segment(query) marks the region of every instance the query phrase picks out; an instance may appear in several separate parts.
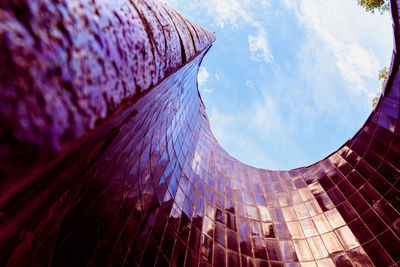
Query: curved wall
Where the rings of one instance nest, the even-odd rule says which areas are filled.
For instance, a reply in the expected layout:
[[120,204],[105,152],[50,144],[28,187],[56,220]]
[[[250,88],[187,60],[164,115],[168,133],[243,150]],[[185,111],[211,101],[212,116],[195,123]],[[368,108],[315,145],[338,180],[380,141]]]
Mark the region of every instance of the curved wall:
[[[28,188],[12,194],[9,201],[0,209],[0,264],[8,266],[33,265],[73,266],[78,265],[104,266],[108,265],[175,266],[395,266],[400,263],[400,201],[399,172],[400,168],[399,75],[399,58],[396,52],[400,39],[397,1],[392,1],[392,12],[394,19],[395,46],[390,75],[380,102],[360,131],[337,151],[314,165],[289,171],[275,171],[253,168],[233,158],[221,148],[211,132],[205,108],[198,93],[196,79],[199,66],[206,50],[181,67],[122,111],[101,125],[54,164],[42,169]],[[3,184],[3,191],[12,187],[12,180]]]

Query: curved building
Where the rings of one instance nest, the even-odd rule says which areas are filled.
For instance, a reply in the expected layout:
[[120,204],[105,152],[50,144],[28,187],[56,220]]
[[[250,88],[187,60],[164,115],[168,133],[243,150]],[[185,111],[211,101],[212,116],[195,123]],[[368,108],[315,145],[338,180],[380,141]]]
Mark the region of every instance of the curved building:
[[197,74],[202,59],[215,39],[212,33],[184,19],[177,13],[157,1],[135,1],[119,0],[112,4],[101,1],[6,0],[0,3],[0,190],[0,266],[292,266],[397,266],[400,262],[400,128],[399,114],[400,78],[399,70],[400,58],[396,48],[400,48],[399,1],[391,0],[394,32],[394,51],[389,75],[379,103],[362,128],[343,146],[326,158],[310,166],[287,171],[273,171],[251,167],[230,156],[219,144],[211,132],[207,115],[197,88]]

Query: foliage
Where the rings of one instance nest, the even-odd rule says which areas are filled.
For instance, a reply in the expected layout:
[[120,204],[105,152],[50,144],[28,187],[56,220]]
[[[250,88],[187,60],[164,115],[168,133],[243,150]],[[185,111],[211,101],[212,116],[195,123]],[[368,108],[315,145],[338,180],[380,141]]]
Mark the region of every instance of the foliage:
[[[381,89],[382,91],[387,77],[388,75],[388,71],[389,71],[387,67],[386,67],[381,70],[380,70],[378,74],[379,80],[383,81],[382,82],[381,87]],[[373,98],[372,103],[372,107],[375,108],[379,99],[380,93],[379,93]]]
[[[377,10],[382,14],[386,11],[390,11],[389,0],[357,0],[359,5],[364,7],[368,13],[369,12],[373,13]],[[379,80],[382,80],[381,91],[382,91],[385,82],[388,74],[388,68],[386,67],[379,71]],[[377,93],[377,94],[372,100],[372,107],[375,108],[379,99],[379,97],[381,93]]]
[[372,99],[372,107],[375,108],[377,104],[379,99],[380,93],[376,93],[378,94]]
[[387,0],[358,0],[358,4],[366,9],[366,11],[373,13],[376,11],[380,12],[381,14],[385,12],[385,11],[389,11],[389,1]]
[[382,80],[382,85],[381,83],[382,90],[384,85],[384,84],[386,80],[388,74],[388,70],[389,71],[387,67],[383,68],[382,70],[380,70],[378,74],[379,76],[378,75],[379,80]]

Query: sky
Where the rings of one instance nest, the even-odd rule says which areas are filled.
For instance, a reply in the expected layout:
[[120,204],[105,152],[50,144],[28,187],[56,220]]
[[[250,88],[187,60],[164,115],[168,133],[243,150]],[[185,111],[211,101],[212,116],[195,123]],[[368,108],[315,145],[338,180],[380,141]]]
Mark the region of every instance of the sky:
[[393,48],[392,24],[390,14],[368,13],[353,0],[338,0],[332,1],[306,0],[161,0],[190,20],[214,32],[217,39],[204,59],[198,75],[199,90],[208,114],[212,131],[222,147],[233,156],[243,162],[256,167],[275,170],[286,170],[309,165],[326,157],[341,146],[359,130],[372,111],[371,100],[380,91],[381,83],[378,79],[378,71],[384,67],[389,67]]

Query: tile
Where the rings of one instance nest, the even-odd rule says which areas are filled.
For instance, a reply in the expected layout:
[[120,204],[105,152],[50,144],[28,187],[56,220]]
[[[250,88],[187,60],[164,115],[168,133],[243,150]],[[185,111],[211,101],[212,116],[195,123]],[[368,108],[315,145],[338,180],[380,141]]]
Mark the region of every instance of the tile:
[[365,251],[369,257],[376,266],[388,266],[393,264],[394,263],[392,259],[385,250],[379,243],[377,240],[373,240],[369,242],[362,246]]
[[359,244],[357,240],[349,228],[350,227],[344,226],[334,231],[345,249],[350,249],[360,245]]
[[340,227],[346,224],[345,223],[345,222],[336,208],[329,210],[325,212],[325,215],[329,222],[333,230],[334,229]]
[[299,240],[294,240],[293,242],[296,252],[299,261],[305,261],[314,260],[313,255],[307,242],[305,239],[297,239]]
[[343,248],[338,238],[335,234],[334,232],[328,232],[328,233],[321,235],[321,237],[329,253],[334,253],[338,252],[343,251]]
[[329,254],[321,238],[322,237],[316,236],[308,238],[307,237],[307,241],[309,245],[311,251],[314,257],[314,259],[320,259],[328,257]]
[[319,234],[317,229],[312,219],[308,218],[310,219],[301,220],[300,223],[301,226],[303,230],[305,237],[309,237],[314,236]]
[[296,252],[292,242],[290,241],[281,241],[279,242],[283,258],[286,261],[298,261],[297,253]]
[[291,238],[291,239],[295,239],[304,238],[304,235],[301,227],[299,222],[298,221],[295,221],[291,222],[287,222],[287,226],[289,230]]
[[320,214],[312,218],[314,223],[318,230],[320,234],[323,234],[332,230],[332,229],[329,223],[324,214]]

